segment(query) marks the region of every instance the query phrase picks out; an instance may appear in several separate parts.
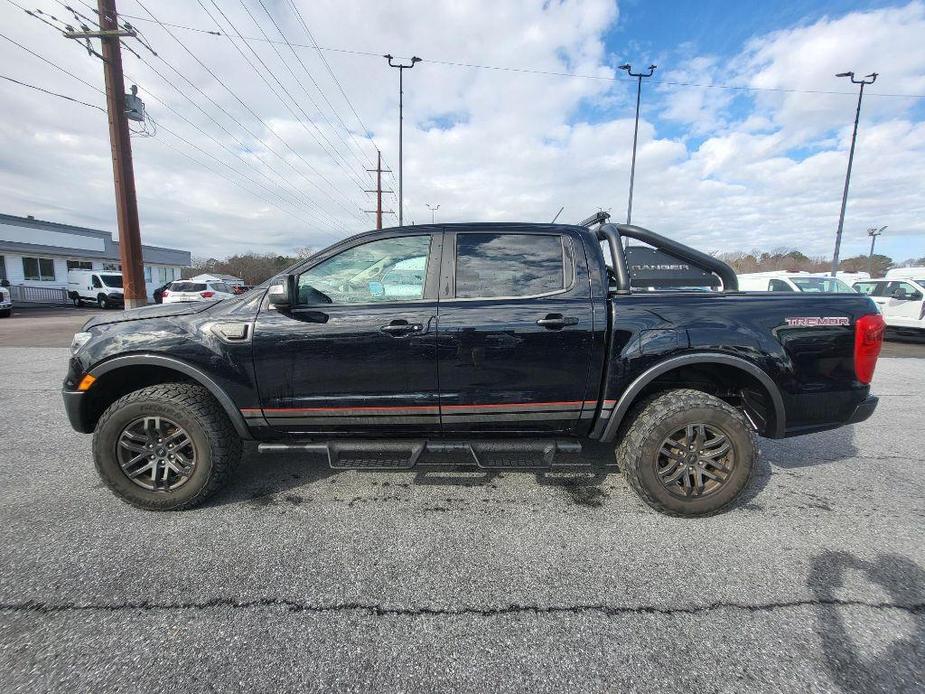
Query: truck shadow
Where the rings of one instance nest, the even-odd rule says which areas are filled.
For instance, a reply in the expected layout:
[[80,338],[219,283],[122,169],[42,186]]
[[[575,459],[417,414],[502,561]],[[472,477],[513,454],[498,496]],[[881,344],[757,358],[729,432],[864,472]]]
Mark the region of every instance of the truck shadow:
[[[868,563],[845,551],[828,551],[814,557],[807,580],[807,586],[813,594],[816,617],[815,630],[821,640],[825,666],[834,682],[847,692],[921,691],[921,677],[925,667],[925,571],[909,558],[894,554],[883,554]],[[912,620],[912,627],[903,634],[897,633],[886,648],[877,648],[877,655],[864,655],[857,644],[858,638],[869,643],[868,634],[856,631],[858,620],[850,618],[846,611],[857,609],[866,610],[887,610]],[[857,572],[888,595],[889,601],[856,601],[837,593],[845,584],[846,573]]]

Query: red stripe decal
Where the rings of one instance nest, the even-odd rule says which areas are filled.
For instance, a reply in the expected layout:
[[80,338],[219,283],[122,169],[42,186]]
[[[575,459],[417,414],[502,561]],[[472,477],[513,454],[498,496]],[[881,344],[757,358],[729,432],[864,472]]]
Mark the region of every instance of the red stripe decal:
[[[393,411],[397,410],[410,411],[436,411],[440,409],[437,405],[419,406],[404,405],[406,406],[349,406],[302,408],[264,408],[263,410],[250,408],[240,410],[244,414],[259,414],[263,412],[281,413],[294,412],[300,413],[346,411],[355,412],[382,411]],[[549,402],[480,404],[450,405],[441,406],[445,411],[456,410],[489,409],[542,408],[561,406],[586,406],[597,405],[596,401],[553,401]]]

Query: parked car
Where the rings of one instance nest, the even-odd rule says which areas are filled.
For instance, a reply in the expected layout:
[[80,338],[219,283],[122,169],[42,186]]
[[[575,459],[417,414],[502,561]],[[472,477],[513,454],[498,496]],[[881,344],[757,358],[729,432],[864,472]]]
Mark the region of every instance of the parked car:
[[159,304],[163,303],[163,294],[169,287],[174,281],[170,281],[155,289],[152,293],[153,299],[155,304]]
[[766,272],[762,273],[748,273],[738,275],[739,288],[744,291],[758,291],[824,293],[850,293],[854,291],[847,283],[836,277],[822,274],[813,274],[806,272]]
[[9,287],[9,282],[4,279],[0,285],[0,318],[10,317],[12,310],[12,304],[11,293]]
[[86,302],[96,303],[99,308],[103,309],[124,306],[123,278],[120,271],[70,270],[67,275],[67,285],[68,297],[77,307]]
[[899,279],[914,279],[919,280],[925,277],[925,266],[918,266],[916,267],[905,267],[889,269],[886,273],[885,278],[890,280]]
[[165,304],[191,302],[213,302],[234,297],[235,295],[231,288],[223,282],[217,281],[198,282],[187,280],[173,281],[162,293],[162,302]]
[[870,296],[877,305],[888,327],[904,331],[914,331],[918,333],[925,333],[925,269],[923,275],[916,279],[883,279],[862,281],[854,284],[854,289],[863,294]]
[[[486,468],[532,469],[574,463],[582,450],[611,447],[626,478],[647,504],[668,514],[693,516],[717,513],[737,500],[755,470],[756,435],[776,438],[801,435],[866,420],[878,402],[869,391],[885,325],[871,298],[855,293],[739,293],[734,271],[722,261],[647,230],[625,225],[585,226],[499,223],[404,227],[356,235],[306,259],[249,294],[219,302],[144,307],[124,314],[94,316],[75,337],[63,394],[68,419],[78,432],[92,433],[96,468],[114,494],[148,510],[187,509],[200,503],[226,482],[249,439],[259,452],[317,452],[334,468],[410,469],[440,455]],[[709,275],[722,291],[638,291],[659,271],[699,269],[689,276]],[[642,285],[635,285],[626,260],[623,236],[647,243],[664,255],[649,262]]]

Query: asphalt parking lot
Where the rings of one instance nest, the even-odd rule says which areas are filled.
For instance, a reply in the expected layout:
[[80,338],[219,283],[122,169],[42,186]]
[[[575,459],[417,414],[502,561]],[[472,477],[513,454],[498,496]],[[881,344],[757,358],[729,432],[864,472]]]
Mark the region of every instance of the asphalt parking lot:
[[378,690],[787,691],[921,691],[925,660],[925,457],[918,434],[925,430],[923,362],[909,357],[887,357],[879,363],[873,388],[882,401],[872,419],[855,427],[784,441],[763,440],[760,468],[742,504],[725,515],[683,521],[657,515],[635,498],[618,473],[602,470],[545,474],[448,470],[399,473],[333,472],[312,458],[249,455],[231,486],[203,509],[154,515],[120,503],[98,482],[90,456],[90,439],[69,429],[58,395],[67,349],[7,346],[18,319],[0,320],[0,528],[0,691]]

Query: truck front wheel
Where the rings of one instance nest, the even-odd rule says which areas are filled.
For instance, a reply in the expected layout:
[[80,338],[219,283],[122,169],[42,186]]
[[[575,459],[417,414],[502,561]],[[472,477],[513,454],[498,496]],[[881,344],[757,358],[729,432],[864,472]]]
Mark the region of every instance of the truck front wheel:
[[209,392],[200,385],[187,383],[165,383],[144,388],[125,395],[108,407],[99,420],[93,438],[93,452],[97,471],[113,493],[132,505],[149,510],[184,510],[201,504],[224,484],[241,457],[242,443],[225,413]]
[[723,400],[703,392],[689,389],[679,389],[663,392],[643,402],[630,414],[631,420],[616,451],[617,461],[630,485],[648,505],[663,513],[679,516],[703,516],[718,513],[732,504],[749,482],[757,452],[754,432],[743,414]]

